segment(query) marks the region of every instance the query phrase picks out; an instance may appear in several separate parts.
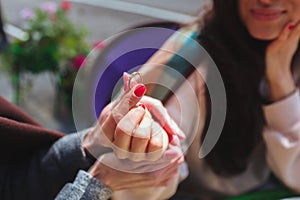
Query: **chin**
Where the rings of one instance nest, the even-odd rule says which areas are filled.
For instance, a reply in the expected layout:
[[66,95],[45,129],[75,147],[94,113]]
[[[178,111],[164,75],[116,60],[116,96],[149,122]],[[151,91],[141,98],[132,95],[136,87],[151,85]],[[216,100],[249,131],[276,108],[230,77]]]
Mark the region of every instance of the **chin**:
[[279,35],[279,33],[269,32],[260,32],[254,31],[256,32],[250,32],[250,35],[254,38],[258,40],[268,41],[276,39]]

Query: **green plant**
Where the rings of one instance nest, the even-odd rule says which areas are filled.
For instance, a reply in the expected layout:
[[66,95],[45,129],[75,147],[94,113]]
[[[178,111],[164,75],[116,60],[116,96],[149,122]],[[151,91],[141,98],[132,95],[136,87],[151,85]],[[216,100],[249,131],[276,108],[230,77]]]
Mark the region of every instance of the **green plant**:
[[66,65],[79,54],[87,54],[88,46],[84,39],[87,35],[87,32],[85,28],[81,26],[73,24],[69,19],[67,14],[70,8],[70,3],[64,0],[58,9],[55,2],[45,2],[39,7],[34,8],[34,10],[26,9],[22,10],[21,14],[24,21],[24,31],[28,34],[24,41],[19,39],[14,40],[6,51],[8,64],[7,67],[19,67],[21,71],[26,70],[35,73],[46,71],[66,70],[64,68],[73,67]]
[[[26,8],[21,11],[21,16],[23,21],[23,25],[22,29],[26,32],[26,37],[22,39],[16,39],[10,42],[10,44],[2,54],[5,70],[12,74],[13,84],[18,88],[19,80],[19,74],[25,71],[33,73],[38,73],[47,71],[53,73],[58,77],[57,82],[58,86],[62,87],[65,85],[72,86],[76,72],[77,72],[89,50],[89,46],[86,42],[87,30],[82,26],[73,24],[68,16],[68,13],[71,8],[70,2],[63,0],[59,7],[55,2],[48,1],[33,9]],[[64,80],[68,78],[71,80]]]

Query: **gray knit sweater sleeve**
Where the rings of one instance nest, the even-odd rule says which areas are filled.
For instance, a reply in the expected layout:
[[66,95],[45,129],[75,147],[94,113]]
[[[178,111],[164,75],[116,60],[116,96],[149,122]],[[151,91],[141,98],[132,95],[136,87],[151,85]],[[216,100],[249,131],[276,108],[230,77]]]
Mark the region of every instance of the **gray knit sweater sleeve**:
[[94,161],[85,156],[81,146],[81,142],[83,137],[87,131],[83,131],[82,133],[76,133],[68,135],[60,139],[50,146],[41,147],[39,151],[37,151],[31,159],[26,159],[26,161],[22,163],[12,164],[4,163],[0,163],[0,199],[3,200],[21,200],[19,199],[28,200],[53,200],[66,183],[74,181],[76,175],[80,169],[87,170],[90,168]]
[[106,200],[110,198],[112,194],[112,191],[106,186],[86,172],[82,170],[80,170],[77,175],[76,179],[75,180],[72,184],[70,183],[66,184],[55,199],[56,200],[82,200],[86,199],[101,200]]

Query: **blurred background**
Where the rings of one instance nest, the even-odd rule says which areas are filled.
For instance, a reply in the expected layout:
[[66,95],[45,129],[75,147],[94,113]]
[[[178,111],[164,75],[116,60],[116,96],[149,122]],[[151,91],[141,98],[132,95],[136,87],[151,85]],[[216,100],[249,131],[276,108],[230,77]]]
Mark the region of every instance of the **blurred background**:
[[[97,48],[100,52],[105,46],[102,41],[119,32],[135,26],[151,22],[168,21],[183,23],[188,22],[196,18],[205,4],[209,0],[92,0],[48,1],[36,0],[1,0],[1,12],[4,30],[9,44],[1,43],[1,49],[2,53],[0,71],[0,95],[12,102],[17,104],[45,127],[62,131],[68,133],[75,130],[68,105],[70,100],[66,93],[71,93],[68,88],[72,81],[67,82],[63,80],[71,80],[85,57],[92,48]],[[50,64],[55,63],[55,67],[51,68]]]

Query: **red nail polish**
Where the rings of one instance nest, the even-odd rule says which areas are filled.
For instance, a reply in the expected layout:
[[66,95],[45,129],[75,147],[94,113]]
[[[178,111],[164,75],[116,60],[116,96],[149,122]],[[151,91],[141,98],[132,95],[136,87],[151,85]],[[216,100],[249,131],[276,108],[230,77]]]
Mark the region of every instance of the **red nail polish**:
[[146,109],[146,106],[144,104],[140,104],[137,106],[140,106],[145,109]]
[[146,90],[146,87],[143,85],[139,85],[139,87],[138,85],[134,91],[134,93],[137,97],[141,97],[145,94]]
[[290,24],[288,27],[289,30],[291,30],[295,28],[295,25],[294,24]]

